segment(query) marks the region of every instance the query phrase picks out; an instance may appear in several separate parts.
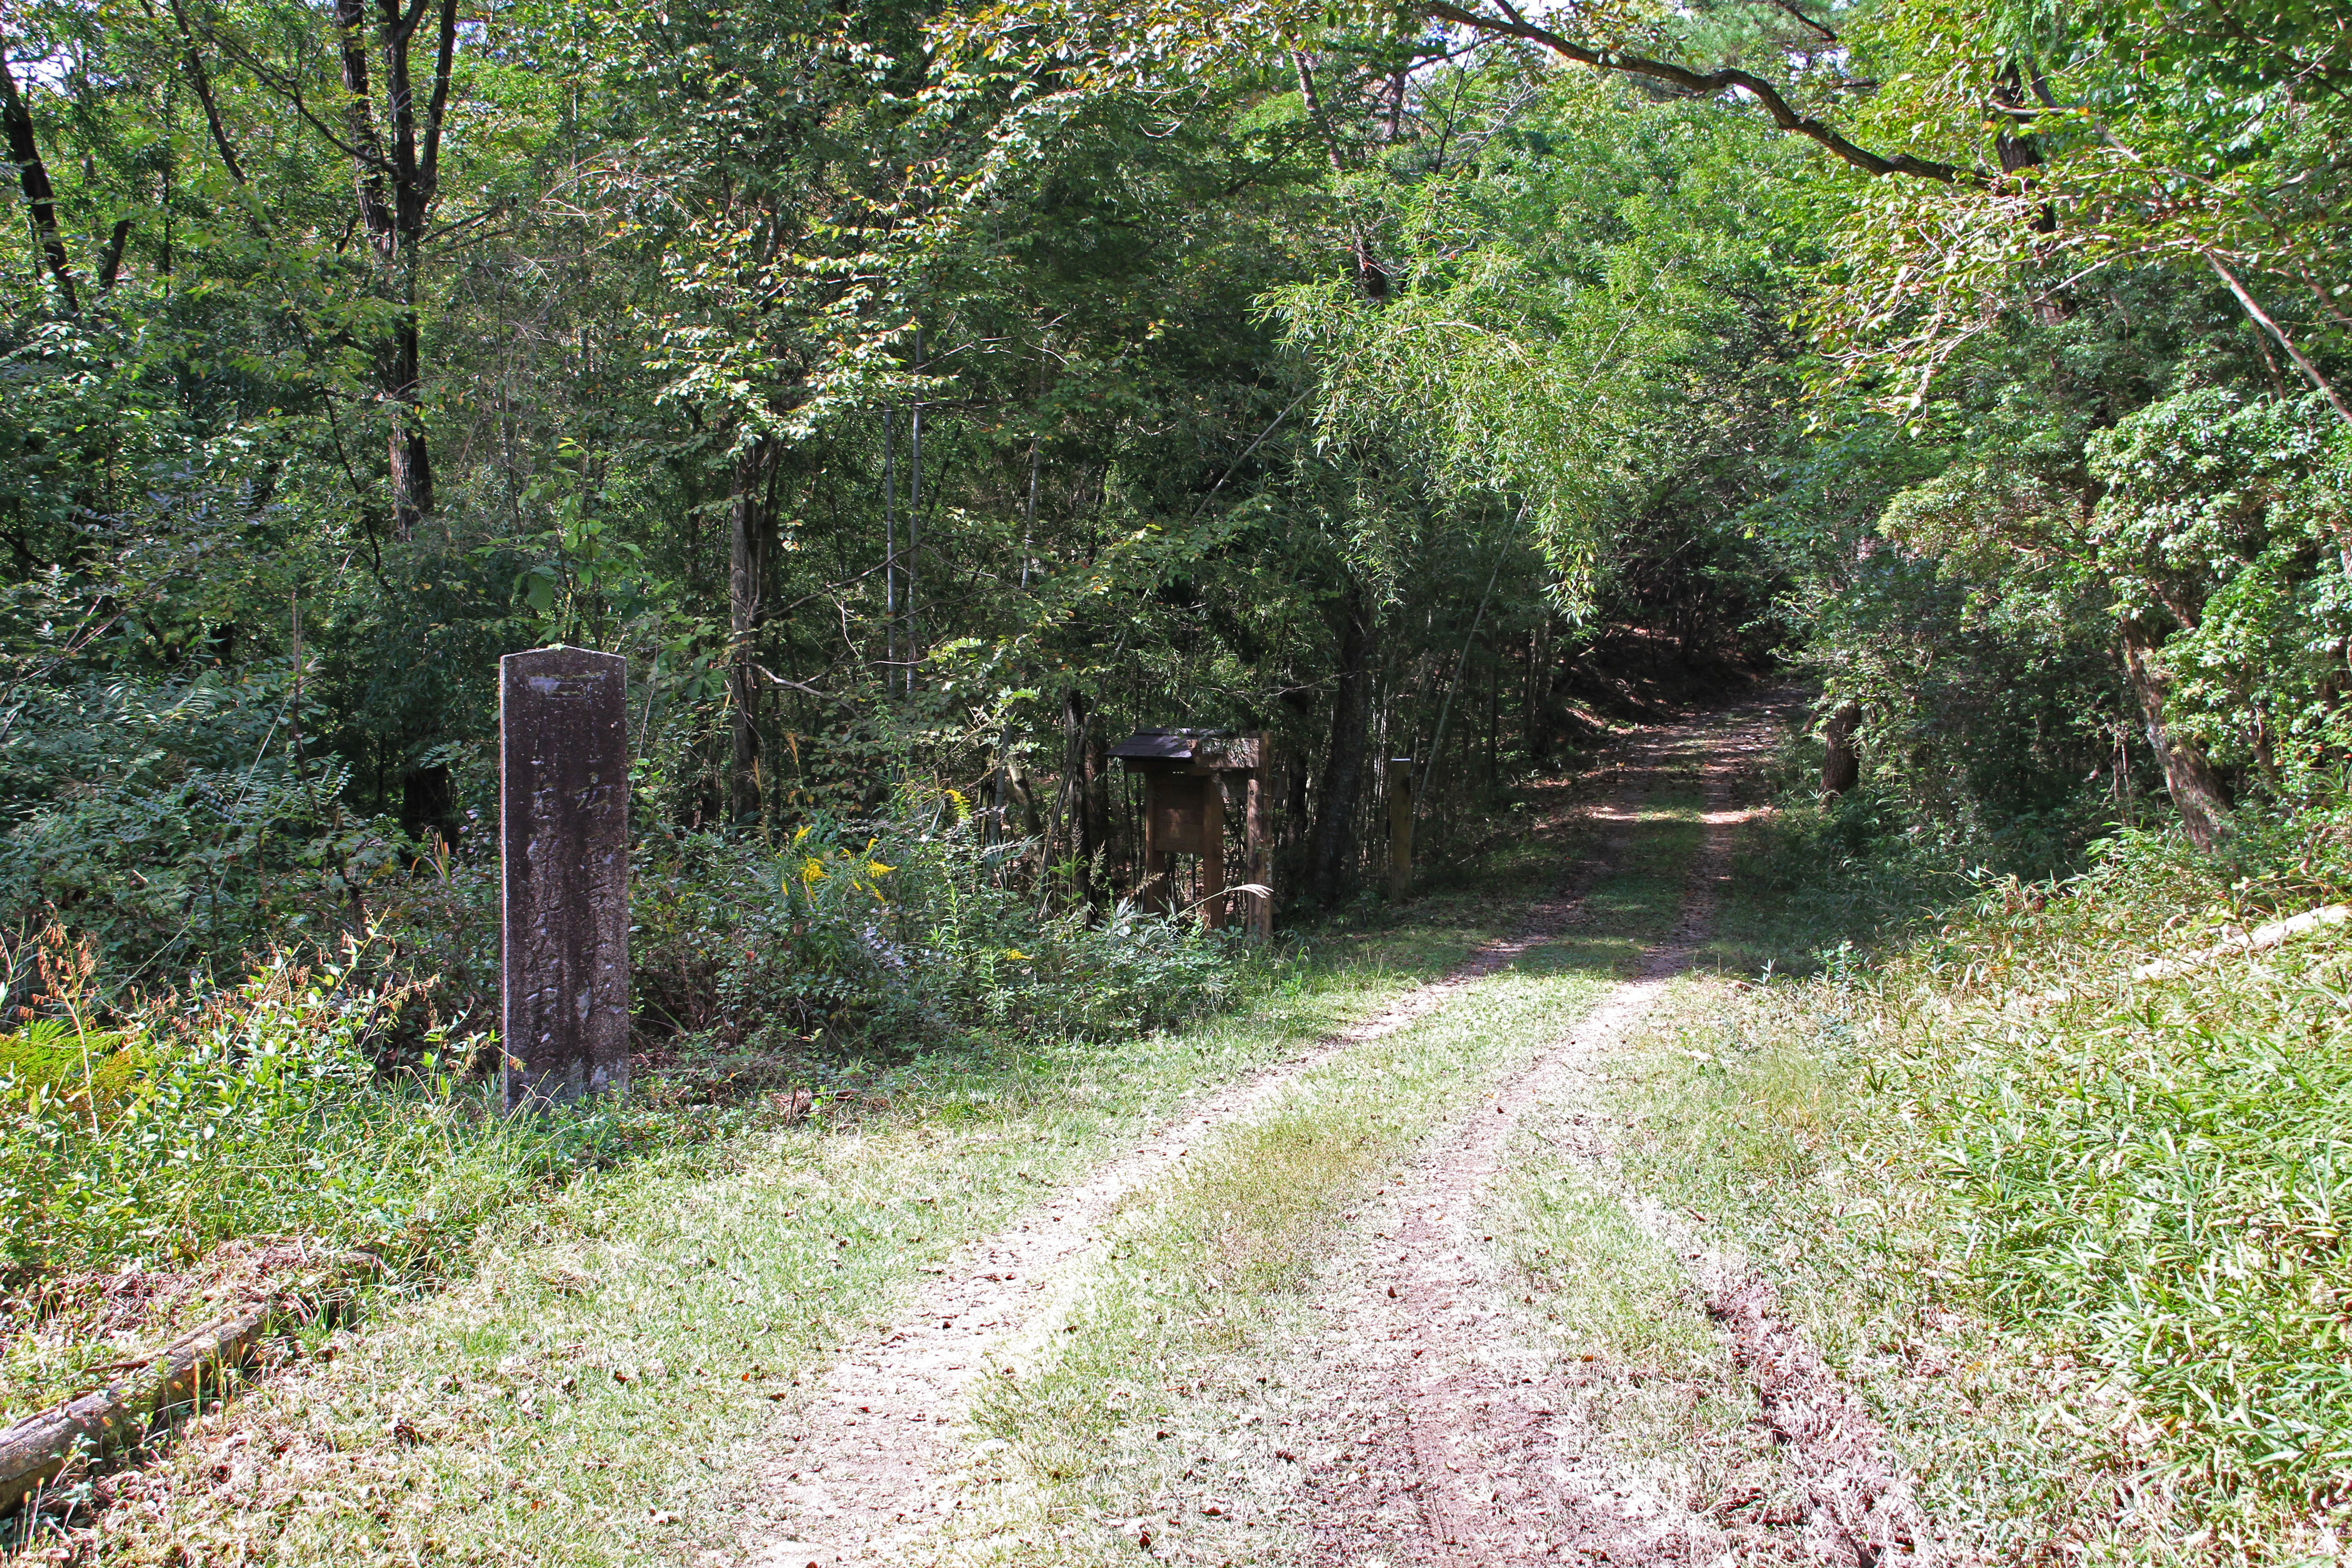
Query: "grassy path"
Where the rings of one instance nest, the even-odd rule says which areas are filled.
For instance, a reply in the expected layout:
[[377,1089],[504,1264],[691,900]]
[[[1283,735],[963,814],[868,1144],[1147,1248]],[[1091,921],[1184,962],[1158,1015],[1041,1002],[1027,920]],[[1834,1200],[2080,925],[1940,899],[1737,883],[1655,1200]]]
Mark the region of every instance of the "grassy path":
[[[1366,1305],[1392,1307],[1444,1335],[1448,1356],[1502,1364],[1507,1325],[1553,1367],[1687,1360],[1729,1428],[1753,1418],[1757,1403],[1661,1244],[1559,1151],[1525,1075],[1680,942],[1703,828],[1700,761],[1747,714],[1637,736],[1612,768],[1548,796],[1521,850],[1474,890],[1442,892],[1322,940],[1323,952],[1233,1016],[1163,1037],[914,1063],[840,1125],[782,1127],[595,1176],[487,1234],[471,1279],[336,1334],[311,1363],[194,1428],[168,1462],[125,1480],[100,1545],[111,1562],[711,1563],[870,1561],[951,1563],[1206,1563],[1443,1561],[1454,1503],[1439,1502],[1449,1397],[1372,1376],[1333,1347],[1363,1340]],[[1373,1261],[1403,1234],[1402,1264],[1454,1240],[1481,1303],[1448,1311],[1435,1276],[1379,1276]],[[1376,1436],[1417,1411],[1424,1435],[1396,1489],[1369,1490]],[[1480,1179],[1442,1193],[1430,1181],[1475,1125]],[[1541,1257],[1581,1246],[1598,1275],[1545,1276]],[[1579,1406],[1620,1436],[1643,1396]],[[1423,1194],[1424,1228],[1400,1233],[1405,1194]],[[1525,1298],[1508,1326],[1487,1298]]]
[[1104,1259],[1115,1216],[1185,1181],[1184,1162],[1195,1146],[1269,1112],[1317,1068],[1411,1027],[1556,932],[1576,909],[1573,895],[1540,901],[1530,912],[1531,932],[1484,943],[1434,983],[1405,993],[1371,1019],[1349,1025],[1305,1051],[1216,1093],[1171,1124],[1150,1132],[1129,1153],[1051,1197],[1007,1228],[971,1246],[920,1293],[913,1311],[876,1342],[859,1346],[835,1364],[803,1405],[804,1420],[774,1465],[772,1488],[788,1499],[797,1527],[793,1537],[761,1547],[756,1560],[802,1568],[807,1563],[856,1561],[921,1541],[956,1505],[952,1462],[973,1392],[992,1376],[1014,1377],[1034,1362],[1054,1328],[1068,1330]]
[[[840,1363],[778,1447],[761,1498],[774,1533],[745,1537],[750,1561],[782,1567],[865,1562],[1022,1564],[1132,1561],[1139,1546],[1163,1562],[1501,1562],[1561,1546],[1561,1521],[1534,1531],[1482,1528],[1508,1479],[1516,1501],[1551,1409],[1523,1400],[1516,1447],[1492,1444],[1499,1363],[1515,1361],[1495,1303],[1498,1258],[1479,1230],[1512,1141],[1564,1057],[1601,1049],[1630,1030],[1691,952],[1727,859],[1728,810],[1719,810],[1704,856],[1700,772],[1709,752],[1758,742],[1752,710],[1714,724],[1650,733],[1628,744],[1601,799],[1586,810],[1594,852],[1569,894],[1536,904],[1528,933],[1488,944],[1401,1015],[1348,1032],[1223,1100],[1206,1119],[1172,1128],[1094,1184],[991,1242],[930,1300],[951,1307],[980,1285],[983,1320],[967,1331],[948,1316],[912,1320],[872,1351]],[[1627,1530],[1582,1528],[1581,1544],[1627,1550],[1686,1542],[1691,1532]],[[1727,1383],[1738,1383],[1723,1335],[1699,1325]],[[1510,1385],[1545,1390],[1515,1369]]]

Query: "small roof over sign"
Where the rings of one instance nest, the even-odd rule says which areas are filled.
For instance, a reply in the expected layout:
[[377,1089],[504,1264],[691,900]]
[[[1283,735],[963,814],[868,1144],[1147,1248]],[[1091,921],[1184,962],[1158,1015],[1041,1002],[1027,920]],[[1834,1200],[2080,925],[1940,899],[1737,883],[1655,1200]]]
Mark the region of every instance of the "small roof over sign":
[[1192,760],[1196,742],[1206,732],[1151,729],[1141,729],[1109,750],[1110,757],[1182,762]]
[[1110,749],[1108,756],[1146,765],[1198,772],[1253,769],[1259,764],[1259,748],[1256,736],[1236,736],[1228,731],[1141,729]]

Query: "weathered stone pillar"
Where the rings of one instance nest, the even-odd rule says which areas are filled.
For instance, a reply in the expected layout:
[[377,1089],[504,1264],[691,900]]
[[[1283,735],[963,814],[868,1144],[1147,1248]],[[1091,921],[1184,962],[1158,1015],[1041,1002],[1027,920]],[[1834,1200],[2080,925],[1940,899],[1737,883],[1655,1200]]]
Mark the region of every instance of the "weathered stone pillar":
[[626,1089],[628,1069],[626,660],[620,656],[556,647],[506,656],[500,661],[500,823],[502,858],[502,1040],[507,1107],[571,1101],[586,1094]]

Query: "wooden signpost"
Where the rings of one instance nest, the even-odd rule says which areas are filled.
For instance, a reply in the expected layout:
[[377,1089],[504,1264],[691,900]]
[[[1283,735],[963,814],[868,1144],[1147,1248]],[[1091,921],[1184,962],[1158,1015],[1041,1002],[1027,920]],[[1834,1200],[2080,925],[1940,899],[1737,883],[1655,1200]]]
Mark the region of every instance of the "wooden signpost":
[[1386,766],[1387,809],[1390,841],[1388,895],[1391,900],[1402,900],[1407,895],[1411,885],[1414,814],[1412,760],[1409,758],[1389,758]]
[[1223,926],[1227,917],[1224,817],[1226,781],[1238,776],[1244,788],[1244,864],[1251,887],[1265,890],[1239,894],[1251,900],[1250,921],[1258,935],[1270,935],[1272,921],[1271,866],[1265,837],[1265,735],[1234,736],[1197,731],[1142,730],[1111,749],[1108,754],[1144,777],[1146,789],[1141,895],[1147,905],[1172,913],[1181,906],[1174,882],[1174,857],[1184,853],[1199,858],[1199,885],[1195,897],[1210,927]]
[[503,1089],[507,1107],[543,1106],[626,1088],[628,1074],[626,660],[620,656],[554,647],[506,656],[500,661],[500,785]]

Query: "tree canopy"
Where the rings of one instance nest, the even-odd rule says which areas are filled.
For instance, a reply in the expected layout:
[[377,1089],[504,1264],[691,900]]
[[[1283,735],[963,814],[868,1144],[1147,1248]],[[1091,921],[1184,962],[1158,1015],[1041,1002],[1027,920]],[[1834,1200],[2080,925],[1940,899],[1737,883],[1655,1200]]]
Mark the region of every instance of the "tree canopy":
[[1432,833],[1465,832],[1512,784],[1617,715],[1775,664],[1810,678],[1877,818],[2016,868],[2062,867],[2116,826],[2171,819],[2210,846],[2245,811],[2310,799],[2341,768],[2347,668],[2345,31],[2326,10],[2252,0],[1834,4],[1316,6],[1280,3],[696,4],[35,0],[9,13],[0,102],[13,169],[0,359],[0,530],[8,549],[0,881],[16,919],[68,918],[151,978],[399,913],[488,851],[495,656],[558,640],[628,656],[638,817],[650,857],[772,849],[806,826],[866,820],[917,778],[977,804],[1003,881],[1072,908],[1139,889],[1133,789],[1104,748],[1139,724],[1268,731],[1279,885],[1298,907],[1356,897],[1375,843],[1385,755],[1417,758]]

